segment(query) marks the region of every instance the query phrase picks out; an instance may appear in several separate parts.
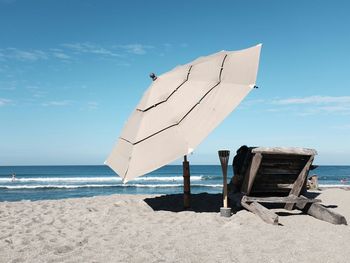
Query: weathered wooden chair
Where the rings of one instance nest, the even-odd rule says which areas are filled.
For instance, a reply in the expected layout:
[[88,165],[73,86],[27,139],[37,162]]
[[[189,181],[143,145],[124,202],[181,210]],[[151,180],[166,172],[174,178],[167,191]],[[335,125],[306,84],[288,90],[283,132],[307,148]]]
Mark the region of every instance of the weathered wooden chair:
[[243,179],[238,187],[240,194],[228,195],[235,200],[230,200],[234,203],[240,202],[243,207],[257,215],[267,223],[278,224],[278,215],[261,204],[266,203],[279,203],[283,204],[285,209],[291,210],[295,207],[316,218],[335,224],[347,224],[344,217],[330,210],[319,204],[322,200],[306,198],[305,194],[307,190],[306,186],[308,174],[315,156],[317,153],[314,149],[296,148],[273,148],[260,147],[256,148],[250,148],[250,154],[246,154],[244,158],[247,165],[243,171]]

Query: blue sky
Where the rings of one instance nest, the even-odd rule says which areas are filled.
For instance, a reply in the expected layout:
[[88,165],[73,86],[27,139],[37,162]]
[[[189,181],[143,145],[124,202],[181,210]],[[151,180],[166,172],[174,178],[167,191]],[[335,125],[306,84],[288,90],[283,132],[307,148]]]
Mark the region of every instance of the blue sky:
[[234,151],[242,144],[257,146],[295,146],[315,148],[319,153],[316,162],[320,164],[350,164],[350,32],[349,1],[142,1],[40,0],[0,0],[0,165],[69,164],[102,164],[111,150],[125,122],[151,81],[148,76],[149,72],[164,73],[179,64],[184,64],[200,56],[223,50],[233,50],[245,48],[259,43],[263,45],[257,84],[260,88],[252,91],[244,101],[195,151],[189,158],[193,164],[218,164],[217,150],[223,148]]

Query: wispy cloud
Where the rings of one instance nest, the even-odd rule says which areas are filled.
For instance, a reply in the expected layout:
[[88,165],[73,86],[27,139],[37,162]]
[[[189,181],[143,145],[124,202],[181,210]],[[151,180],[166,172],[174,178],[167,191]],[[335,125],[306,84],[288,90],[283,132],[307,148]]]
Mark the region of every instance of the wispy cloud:
[[46,96],[47,92],[47,91],[42,90],[40,87],[36,86],[26,86],[26,88],[32,95],[32,97],[36,99],[43,98]]
[[99,55],[109,56],[116,57],[120,57],[120,54],[115,53],[113,50],[102,47],[98,45],[86,42],[84,43],[68,43],[62,44],[62,46],[76,52],[77,53],[87,53]]
[[64,106],[68,106],[72,104],[72,101],[68,100],[63,100],[61,101],[50,101],[42,103],[42,106],[48,107],[49,106],[56,106],[60,107]]
[[17,82],[13,80],[9,81],[0,81],[0,90],[11,91],[16,90]]
[[350,115],[350,96],[327,96],[313,95],[315,96],[299,97],[288,98],[268,99],[261,99],[249,100],[242,102],[240,108],[243,109],[249,108],[253,106],[259,107],[257,106],[263,107],[265,111],[270,112],[286,112],[286,111],[302,116],[314,115],[319,114],[333,114]]
[[57,48],[50,48],[50,55],[54,58],[56,58],[64,61],[65,62],[66,62],[71,59],[71,56],[66,53],[63,49]]
[[118,45],[114,47],[125,49],[128,53],[130,53],[138,55],[142,55],[147,53],[147,50],[152,49],[155,47],[150,45],[136,44],[129,44],[125,45]]
[[55,48],[47,50],[29,49],[21,49],[10,47],[8,48],[0,49],[0,61],[11,60],[16,60],[24,62],[34,62],[42,60],[47,60],[51,58],[55,58],[66,61],[70,59],[70,56],[66,54],[63,50],[59,49],[55,49]]
[[47,53],[41,50],[22,50],[15,48],[11,48],[13,47],[9,48],[8,48],[0,50],[2,52],[3,56],[3,58],[10,58],[22,61],[33,61],[44,60],[48,59],[48,57]]
[[7,106],[5,105],[10,105],[12,102],[13,101],[8,99],[2,98],[0,98],[0,107]]
[[162,45],[166,48],[170,48],[174,46],[173,45],[169,43],[165,43]]
[[53,52],[52,55],[56,58],[65,60],[69,60],[71,57],[68,55],[64,53],[60,52]]
[[312,115],[322,113],[327,113],[331,114],[334,113],[346,115],[350,115],[350,96],[322,96],[316,95],[314,96],[303,97],[297,98],[277,99],[272,101],[271,104],[278,105],[282,107],[288,106],[289,107],[296,107],[300,115]]
[[88,105],[88,109],[94,110],[98,108],[99,104],[96,102],[92,101],[87,103]]
[[[0,48],[0,61],[15,60],[25,62],[33,62],[53,59],[57,59],[63,62],[75,61],[79,55],[88,55],[105,58],[127,58],[126,54],[143,55],[147,53],[150,50],[155,48],[155,46],[136,43],[121,45],[111,45],[107,46],[88,42],[76,42],[74,43],[64,43],[52,48],[42,49],[23,49],[12,47]],[[166,44],[163,46],[168,47],[173,46],[170,44]],[[124,61],[121,65],[128,63]]]
[[336,113],[347,114],[345,115],[350,114],[350,104],[348,105],[335,105],[319,107],[319,110],[324,111],[330,113]]
[[74,55],[85,53],[86,54],[90,54],[103,56],[108,57],[120,57],[120,55],[115,52],[111,49],[104,48],[95,44],[87,43],[69,43],[67,44],[61,44],[62,48],[52,48],[40,50],[38,49],[21,49],[12,47],[4,48],[0,48],[0,61],[12,60],[16,60],[24,62],[34,62],[42,60],[57,59],[61,61],[66,62],[73,59]]
[[274,100],[272,103],[275,104],[283,105],[300,104],[311,104],[318,105],[322,104],[343,103],[350,103],[350,96],[308,96],[310,97],[296,98],[291,98]]

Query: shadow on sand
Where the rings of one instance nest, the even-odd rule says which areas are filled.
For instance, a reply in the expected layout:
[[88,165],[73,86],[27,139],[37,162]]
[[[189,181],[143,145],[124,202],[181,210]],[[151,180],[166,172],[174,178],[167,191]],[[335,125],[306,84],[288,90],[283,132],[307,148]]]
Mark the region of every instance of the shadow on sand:
[[165,195],[157,197],[143,199],[154,211],[169,211],[174,212],[189,211],[200,212],[198,213],[205,212],[211,212],[216,213],[220,211],[220,207],[222,207],[222,194],[215,194],[202,193],[198,194],[191,194],[191,209],[184,209],[183,204],[183,194],[175,194]]
[[[184,209],[183,204],[183,194],[176,194],[164,195],[156,197],[143,199],[154,211],[169,211],[173,212],[190,211],[201,213],[202,212],[209,212],[216,213],[220,212],[220,207],[222,207],[222,194],[214,194],[202,193],[198,194],[191,194],[191,209]],[[295,212],[289,211],[276,213],[281,216],[287,216],[300,214],[304,213],[301,211]],[[285,204],[263,204],[269,208],[283,208]],[[320,194],[315,192],[308,192],[304,195],[309,198],[315,198]],[[338,206],[327,206],[333,208]]]

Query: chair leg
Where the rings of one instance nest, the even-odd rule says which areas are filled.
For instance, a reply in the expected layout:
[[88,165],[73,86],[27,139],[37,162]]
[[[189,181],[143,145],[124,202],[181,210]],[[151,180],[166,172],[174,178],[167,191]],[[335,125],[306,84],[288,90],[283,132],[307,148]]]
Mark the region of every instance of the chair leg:
[[330,210],[318,203],[309,203],[311,204],[307,204],[304,206],[296,203],[296,207],[301,210],[302,210],[309,215],[314,217],[320,220],[328,222],[334,224],[342,224],[347,225],[347,221],[346,221],[345,217],[335,212]]
[[249,204],[249,203],[243,201],[243,199],[241,203],[242,205],[242,206],[251,212],[257,215],[264,221],[267,223],[275,225],[278,225],[278,215],[272,212],[268,209],[257,202],[253,202]]

